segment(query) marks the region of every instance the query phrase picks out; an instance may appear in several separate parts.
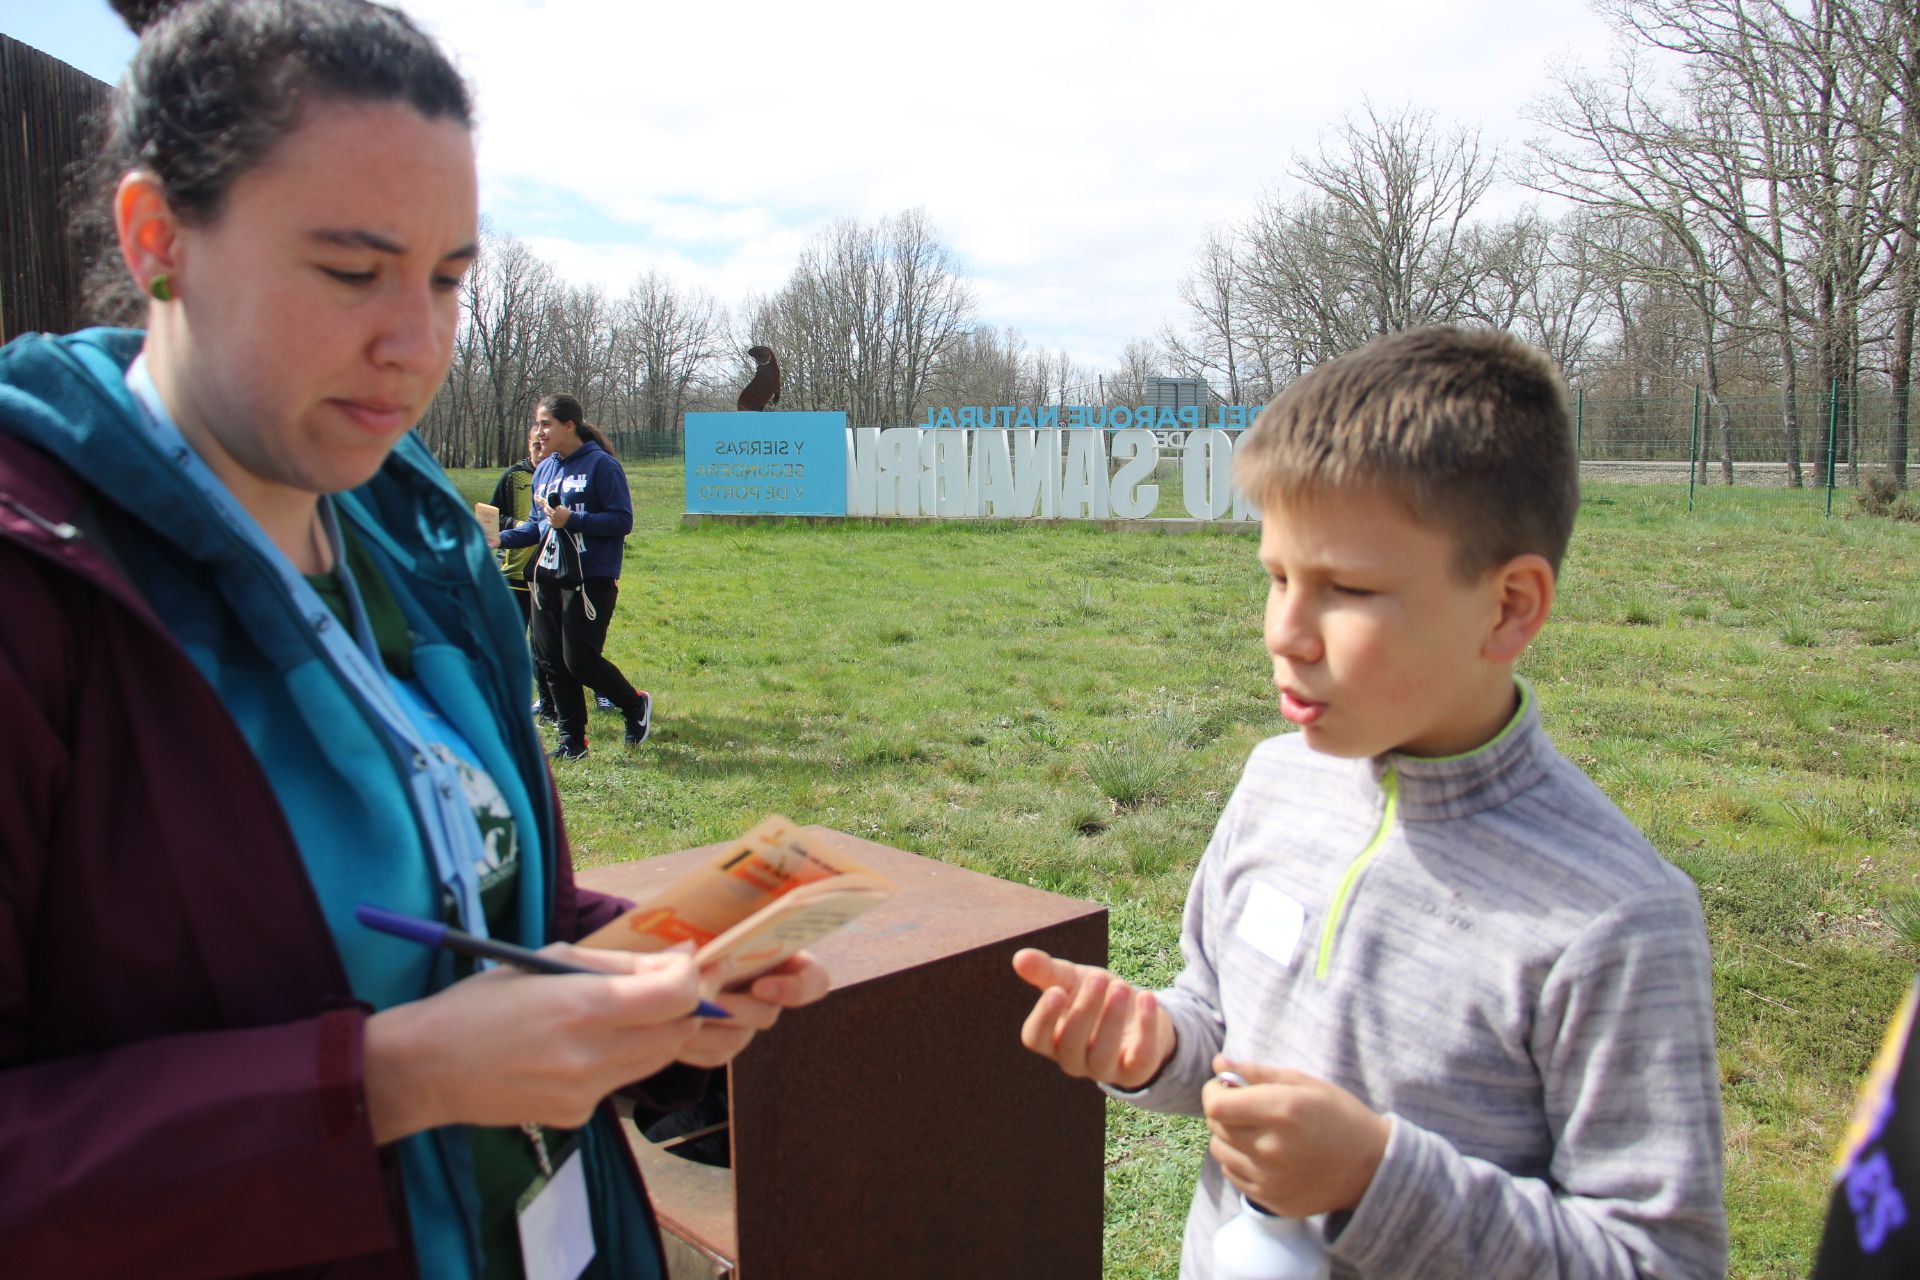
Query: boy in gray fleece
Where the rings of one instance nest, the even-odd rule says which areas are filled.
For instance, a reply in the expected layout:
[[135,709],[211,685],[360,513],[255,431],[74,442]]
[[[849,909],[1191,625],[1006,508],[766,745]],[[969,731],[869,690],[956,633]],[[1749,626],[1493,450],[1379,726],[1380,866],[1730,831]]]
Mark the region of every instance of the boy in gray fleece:
[[[1206,1115],[1212,1139],[1183,1240],[1182,1280],[1211,1276],[1213,1234],[1246,1197],[1277,1214],[1318,1219],[1336,1277],[1499,1280],[1547,1277],[1723,1277],[1726,1265],[1719,1107],[1707,944],[1695,889],[1547,739],[1534,695],[1513,667],[1547,619],[1577,504],[1577,470],[1563,388],[1544,356],[1500,333],[1431,327],[1385,338],[1308,373],[1263,411],[1236,449],[1236,482],[1264,507],[1260,560],[1271,578],[1264,631],[1283,716],[1301,729],[1257,746],[1198,867],[1182,926],[1185,968],[1169,991],[1141,992],[1107,972],[1023,950],[1014,968],[1041,992],[1021,1034],[1026,1046],[1144,1108]],[[1252,1087],[1224,1088],[1213,1077],[1231,1069]]]

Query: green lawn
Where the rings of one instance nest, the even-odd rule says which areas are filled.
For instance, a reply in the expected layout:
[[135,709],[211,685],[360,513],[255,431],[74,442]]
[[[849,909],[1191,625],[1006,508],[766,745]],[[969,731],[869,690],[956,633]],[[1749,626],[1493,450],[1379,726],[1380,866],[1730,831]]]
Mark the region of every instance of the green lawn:
[[[629,467],[637,513],[608,654],[657,699],[654,740],[634,759],[603,749],[559,778],[579,861],[591,866],[727,838],[774,810],[1110,907],[1114,969],[1137,982],[1162,983],[1176,971],[1179,911],[1193,866],[1250,746],[1281,729],[1259,637],[1264,586],[1247,530],[1171,536],[1001,524],[682,526],[679,463]],[[1920,525],[1865,519],[1823,521],[1802,494],[1713,489],[1689,516],[1684,488],[1590,488],[1553,621],[1525,661],[1556,740],[1701,888],[1714,949],[1718,1035],[1726,1108],[1727,1187],[1736,1277],[1803,1277],[1823,1212],[1827,1166],[1861,1074],[1920,954]],[[1195,1124],[1112,1106],[1108,1115],[1107,1276],[1171,1277],[1202,1141]],[[455,474],[471,497],[491,492],[493,472]],[[594,726],[597,746],[618,742],[618,720],[606,714]]]

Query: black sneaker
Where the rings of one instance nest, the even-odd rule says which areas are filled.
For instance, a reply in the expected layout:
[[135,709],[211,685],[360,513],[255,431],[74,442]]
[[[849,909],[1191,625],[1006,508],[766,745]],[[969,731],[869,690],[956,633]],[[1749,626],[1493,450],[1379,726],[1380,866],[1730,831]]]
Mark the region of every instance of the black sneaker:
[[625,713],[625,744],[629,749],[637,747],[645,742],[650,735],[652,702],[650,694],[644,691],[637,691],[639,705],[637,711]]
[[532,714],[538,722],[549,724],[557,724],[558,720],[557,709],[548,701],[541,699],[536,699],[532,705]]
[[555,760],[575,760],[585,758],[588,754],[588,748],[584,742],[574,744],[563,740],[559,745],[548,753],[549,758]]

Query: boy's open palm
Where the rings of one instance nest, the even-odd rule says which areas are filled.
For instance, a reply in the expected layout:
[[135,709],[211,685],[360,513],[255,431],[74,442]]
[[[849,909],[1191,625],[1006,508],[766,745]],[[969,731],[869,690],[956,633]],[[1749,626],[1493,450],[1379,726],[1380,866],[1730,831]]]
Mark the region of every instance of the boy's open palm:
[[1202,1104],[1212,1136],[1210,1152],[1234,1187],[1272,1213],[1293,1217],[1356,1208],[1370,1184],[1385,1152],[1392,1125],[1353,1094],[1332,1083],[1298,1071],[1239,1063],[1217,1056],[1213,1069],[1233,1072],[1247,1081],[1247,1087],[1228,1087],[1214,1081],[1203,1089]]
[[1139,990],[1104,969],[1071,963],[1030,948],[1017,951],[1012,962],[1017,975],[1042,992],[1020,1031],[1022,1042],[1029,1049],[1051,1059],[1070,1076],[1090,1078],[1125,1089],[1137,1089],[1151,1081],[1174,1051],[1175,1037],[1172,1024],[1151,992]]

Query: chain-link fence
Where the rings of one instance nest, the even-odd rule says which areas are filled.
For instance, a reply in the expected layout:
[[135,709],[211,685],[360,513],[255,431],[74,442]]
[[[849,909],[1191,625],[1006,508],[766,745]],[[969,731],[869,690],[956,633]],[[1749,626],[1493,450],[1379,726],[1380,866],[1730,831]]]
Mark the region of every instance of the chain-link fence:
[[1714,398],[1699,390],[1668,397],[1601,397],[1575,392],[1574,408],[1583,479],[1598,482],[1687,485],[1690,489],[1729,485],[1803,490],[1824,511],[1879,475],[1905,489],[1913,475],[1913,446],[1907,412],[1888,389],[1853,391],[1830,386],[1789,399],[1782,393]]
[[627,430],[606,432],[615,455],[624,461],[651,460],[667,458],[678,459],[684,455],[684,437],[675,431]]

